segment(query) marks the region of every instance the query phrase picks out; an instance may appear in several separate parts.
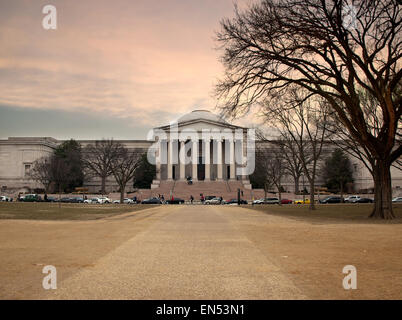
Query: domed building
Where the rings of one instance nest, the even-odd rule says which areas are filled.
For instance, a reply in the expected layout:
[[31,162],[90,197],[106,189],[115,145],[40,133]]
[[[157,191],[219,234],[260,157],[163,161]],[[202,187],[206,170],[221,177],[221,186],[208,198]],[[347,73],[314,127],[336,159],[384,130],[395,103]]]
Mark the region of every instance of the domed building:
[[[163,137],[157,141],[159,141],[157,146],[159,157],[156,163],[158,176],[155,182],[163,180],[179,180],[183,181],[187,180],[200,181],[245,180],[248,185],[248,179],[245,175],[239,174],[239,170],[240,165],[236,164],[236,150],[239,157],[245,156],[247,135],[247,128],[236,126],[228,123],[221,117],[207,110],[195,110],[180,117],[169,125],[163,126],[155,129],[155,131],[161,131]],[[246,163],[241,163],[242,168]],[[182,159],[179,154],[182,153]]]
[[[202,194],[220,196],[226,199],[235,198],[239,189],[243,192],[246,199],[257,198],[265,194],[259,190],[253,190],[248,177],[254,172],[255,161],[254,156],[256,147],[269,151],[276,148],[274,143],[266,141],[255,141],[247,128],[234,125],[226,121],[218,115],[203,109],[190,112],[179,117],[169,124],[153,129],[147,140],[116,140],[127,148],[140,154],[147,153],[149,161],[155,165],[156,173],[150,189],[138,191],[140,199],[156,195],[173,196],[188,199],[191,195],[196,197]],[[20,192],[32,192],[37,188],[43,188],[39,183],[31,178],[29,173],[35,161],[42,157],[51,155],[57,146],[65,141],[44,137],[11,137],[0,141],[0,185],[2,194],[16,195]],[[373,184],[372,177],[363,164],[353,160],[355,172],[355,186],[357,190],[365,188],[372,188]],[[101,179],[97,177],[92,177],[83,182],[89,193],[99,192],[101,188]],[[106,182],[106,189],[109,193],[118,191],[118,186],[113,176],[109,176]],[[399,171],[393,170],[392,175],[394,188],[400,190],[402,178]],[[287,191],[294,191],[294,183],[291,178],[286,178],[282,185]],[[93,140],[78,140],[82,147],[97,142]],[[126,191],[135,191],[131,184]]]
[[[242,157],[246,152],[246,145],[243,143],[247,137],[247,129],[230,124],[218,115],[207,110],[195,110],[181,116],[170,124],[153,129],[156,135],[148,140],[122,140],[118,141],[126,147],[139,153],[148,153],[150,159],[155,161],[156,173],[152,186],[154,194],[172,193],[174,186],[176,191],[181,182],[188,186],[187,181],[191,180],[195,191],[198,182],[204,182],[204,188],[212,188],[210,183],[207,187],[206,182],[219,182],[225,190],[230,189],[230,185],[225,181],[231,182],[233,189],[242,188],[251,188],[247,175],[243,175],[240,169],[245,167],[247,163],[235,164],[235,151]],[[36,188],[41,188],[40,184],[30,178],[29,172],[36,160],[53,153],[54,149],[64,141],[51,138],[33,137],[12,137],[5,140],[0,140],[0,182],[3,192],[31,192]],[[84,186],[88,188],[89,192],[99,192],[101,183],[100,178],[94,177],[84,182]],[[107,191],[116,191],[118,187],[113,177],[109,177],[107,181]],[[95,140],[76,140],[84,147],[89,144],[94,144]]]
[[203,120],[215,122],[220,123],[226,123],[220,115],[215,114],[208,110],[204,110],[200,109],[202,110],[195,110],[182,116],[178,118],[177,123],[182,123],[192,121],[198,121]]

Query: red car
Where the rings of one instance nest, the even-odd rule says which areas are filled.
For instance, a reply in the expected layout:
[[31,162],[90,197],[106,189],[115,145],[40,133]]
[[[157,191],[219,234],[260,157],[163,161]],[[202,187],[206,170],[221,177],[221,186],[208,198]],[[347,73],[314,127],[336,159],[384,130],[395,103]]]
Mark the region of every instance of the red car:
[[281,204],[291,204],[294,202],[292,200],[286,199],[282,199],[281,202]]

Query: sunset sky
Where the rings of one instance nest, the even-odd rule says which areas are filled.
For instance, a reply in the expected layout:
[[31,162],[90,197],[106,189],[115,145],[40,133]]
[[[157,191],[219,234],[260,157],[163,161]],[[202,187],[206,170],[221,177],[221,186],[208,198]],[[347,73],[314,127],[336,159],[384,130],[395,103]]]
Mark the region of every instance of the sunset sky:
[[[233,0],[83,0],[79,1],[63,0],[38,1],[26,0],[1,0],[0,5],[0,139],[12,136],[51,136],[57,138],[97,139],[104,137],[113,137],[119,139],[144,139],[150,128],[167,123],[180,115],[198,108],[213,110],[217,102],[212,96],[213,88],[223,71],[214,39],[221,18],[233,16]],[[42,26],[42,7],[48,3],[57,7],[58,30],[45,30]],[[249,2],[241,0],[240,6]]]

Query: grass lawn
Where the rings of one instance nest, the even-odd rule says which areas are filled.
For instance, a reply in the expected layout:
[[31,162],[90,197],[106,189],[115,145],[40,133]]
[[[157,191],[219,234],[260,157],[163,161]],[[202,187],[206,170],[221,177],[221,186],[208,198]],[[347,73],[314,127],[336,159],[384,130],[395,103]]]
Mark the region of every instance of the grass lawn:
[[396,219],[388,221],[373,219],[368,219],[369,216],[373,207],[373,204],[320,204],[316,205],[317,210],[313,211],[309,211],[309,205],[261,205],[248,206],[248,208],[276,215],[291,217],[300,220],[309,220],[312,222],[356,222],[363,223],[361,222],[374,223],[382,222],[391,223],[402,223],[402,204],[393,205],[395,216],[396,214]]
[[143,205],[139,204],[135,205],[120,205],[106,204],[102,205],[82,204],[61,204],[59,208],[59,203],[30,203],[14,202],[10,203],[6,202],[0,202],[0,219],[16,219],[39,220],[93,220],[120,214],[137,211],[152,207],[152,205]]

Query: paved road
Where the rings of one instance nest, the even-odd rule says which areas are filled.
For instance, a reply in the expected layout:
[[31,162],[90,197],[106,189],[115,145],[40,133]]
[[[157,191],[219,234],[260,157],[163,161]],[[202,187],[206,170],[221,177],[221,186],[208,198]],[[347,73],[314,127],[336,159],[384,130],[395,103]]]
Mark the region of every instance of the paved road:
[[[240,219],[243,222],[258,213],[246,209],[229,206],[164,206],[157,209],[160,213],[157,220],[142,231],[97,261],[94,266],[83,269],[58,284],[58,289],[46,294],[47,299],[289,299],[301,299],[306,298],[282,272],[269,259],[269,253],[263,252],[241,232],[237,223]],[[122,217],[124,223],[139,223],[126,218]]]

